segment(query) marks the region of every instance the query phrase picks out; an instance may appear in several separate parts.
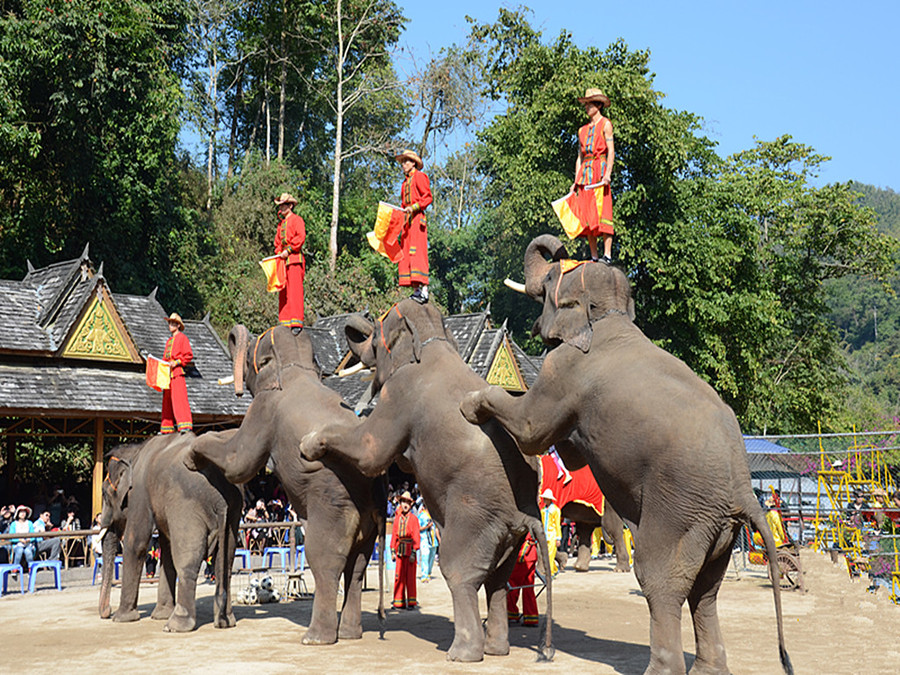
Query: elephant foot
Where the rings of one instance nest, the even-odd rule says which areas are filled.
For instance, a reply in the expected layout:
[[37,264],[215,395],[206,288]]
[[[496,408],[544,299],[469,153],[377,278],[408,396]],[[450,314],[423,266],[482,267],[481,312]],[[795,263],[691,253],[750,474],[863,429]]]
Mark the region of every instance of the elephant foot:
[[236,619],[233,613],[229,613],[224,616],[218,618],[214,624],[216,628],[230,628],[236,626]]
[[617,565],[614,570],[615,572],[620,573],[628,573],[632,570],[631,569],[629,565]]
[[183,611],[175,610],[162,630],[166,632],[179,633],[192,631],[196,625],[196,618]]
[[337,642],[337,636],[335,631],[323,631],[310,626],[310,628],[301,640],[304,645],[329,645]]
[[509,654],[510,649],[508,640],[500,639],[493,640],[487,637],[484,647],[484,654],[494,656],[505,656]]
[[730,671],[727,666],[723,664],[717,665],[705,662],[701,663],[698,659],[693,665],[689,671],[690,675],[730,675]]
[[362,628],[360,624],[348,627],[341,625],[338,636],[339,640],[356,639],[361,639],[363,634]]
[[112,621],[119,623],[134,622],[140,620],[140,612],[136,609],[135,609],[125,611],[119,610],[112,616]]
[[446,656],[446,660],[458,662],[478,662],[483,661],[484,653],[483,648],[470,645],[462,645],[455,639]]
[[587,565],[581,565],[580,563],[576,563],[574,566],[574,570],[577,572],[583,572],[581,573],[588,572],[589,570],[589,566]]
[[152,613],[150,618],[154,620],[168,620],[171,616],[174,611],[174,606],[170,605],[157,605],[154,609]]

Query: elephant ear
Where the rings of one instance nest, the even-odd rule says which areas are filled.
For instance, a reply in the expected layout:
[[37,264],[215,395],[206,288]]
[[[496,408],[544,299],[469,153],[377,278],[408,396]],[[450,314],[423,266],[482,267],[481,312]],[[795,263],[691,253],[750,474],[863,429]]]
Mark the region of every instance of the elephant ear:
[[374,332],[374,327],[371,321],[359,315],[351,315],[345,325],[345,334],[350,351],[367,367],[371,367],[375,365],[376,358],[372,343]]
[[131,463],[126,460],[113,457],[111,460],[108,477],[111,489],[110,499],[112,504],[117,512],[123,511],[127,503],[127,498],[132,486],[132,468]]
[[422,342],[419,335],[418,331],[413,323],[404,315],[404,324],[411,334],[413,358],[417,364],[421,361]]

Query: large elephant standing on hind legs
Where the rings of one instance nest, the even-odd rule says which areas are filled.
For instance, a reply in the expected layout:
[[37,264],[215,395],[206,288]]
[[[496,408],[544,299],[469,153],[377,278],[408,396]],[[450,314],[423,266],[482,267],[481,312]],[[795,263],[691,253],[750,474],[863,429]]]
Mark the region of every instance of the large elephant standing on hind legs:
[[[364,365],[376,368],[373,389],[381,395],[373,412],[359,425],[330,425],[303,439],[302,452],[309,459],[339,455],[348,459],[368,475],[379,475],[401,456],[414,473],[430,513],[441,532],[440,569],[452,594],[455,632],[447,660],[481,661],[484,654],[504,655],[509,652],[506,587],[521,541],[531,531],[547,570],[546,542],[537,505],[537,462],[524,457],[501,427],[492,421],[479,428],[469,425],[459,413],[459,402],[467,392],[485,387],[486,383],[464,363],[439,311],[429,304],[421,305],[409,298],[392,307],[375,325],[359,316],[349,322],[345,330],[352,351]],[[550,588],[548,583],[545,646],[540,655],[552,655],[550,644],[551,609]],[[482,627],[477,594],[483,585],[488,597],[487,631]]]
[[[533,330],[552,348],[533,387],[518,399],[495,387],[473,392],[462,401],[461,410],[470,423],[483,424],[494,418],[508,430],[524,454],[539,454],[555,443],[568,466],[589,465],[603,493],[632,530],[635,545],[634,570],[649,605],[651,658],[646,673],[685,673],[681,637],[681,609],[686,599],[692,614],[696,643],[695,675],[729,673],[715,602],[736,536],[747,521],[763,534],[772,578],[779,579],[774,539],[752,490],[743,439],[733,411],[681,361],[653,344],[633,322],[634,312],[629,281],[622,271],[610,265],[567,260],[566,249],[554,235],[543,235],[530,242],[525,255],[525,292],[544,306]],[[780,588],[774,583],[779,653],[784,671],[793,672],[784,644]],[[568,436],[572,443],[558,444]]]
[[[331,644],[340,639],[354,639],[362,637],[361,598],[363,576],[379,532],[383,542],[386,495],[385,481],[368,478],[336,456],[310,463],[299,454],[301,437],[332,421],[355,426],[359,419],[339,395],[322,384],[308,328],[295,336],[289,327],[273,327],[253,341],[245,327],[238,324],[229,334],[229,349],[233,358],[236,392],[242,396],[244,383],[254,398],[238,431],[210,432],[199,436],[186,463],[189,469],[210,463],[221,469],[229,481],[242,484],[257,474],[270,459],[297,515],[307,519],[305,553],[316,584],[310,625],[303,639],[303,644]],[[344,595],[339,624],[336,608],[339,581],[344,578]],[[379,616],[383,617],[382,597],[379,598]]]

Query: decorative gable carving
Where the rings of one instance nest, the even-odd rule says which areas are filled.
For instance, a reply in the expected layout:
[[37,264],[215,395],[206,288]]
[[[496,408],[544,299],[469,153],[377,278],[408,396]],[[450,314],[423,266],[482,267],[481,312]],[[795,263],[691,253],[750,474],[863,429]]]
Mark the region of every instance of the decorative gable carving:
[[62,350],[61,355],[66,358],[75,358],[138,363],[143,362],[122,321],[108,293],[103,285],[98,285],[97,289],[85,307],[83,314]]
[[527,388],[509,343],[508,337],[504,335],[503,341],[495,354],[486,379],[489,384],[500,386],[507,391],[525,392]]

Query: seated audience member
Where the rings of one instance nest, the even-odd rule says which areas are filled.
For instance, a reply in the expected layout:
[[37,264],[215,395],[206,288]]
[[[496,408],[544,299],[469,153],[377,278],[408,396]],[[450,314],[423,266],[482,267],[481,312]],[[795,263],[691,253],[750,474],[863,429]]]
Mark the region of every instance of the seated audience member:
[[[15,539],[11,540],[12,548],[12,563],[22,565],[25,571],[34,562],[34,548],[33,539],[28,539]],[[28,519],[31,514],[31,508],[25,505],[20,505],[15,512],[15,520],[9,525],[9,534],[20,534],[33,533],[34,529],[33,525]]]
[[[102,557],[102,541],[100,533],[91,535],[91,548],[94,558],[97,559]],[[91,525],[91,530],[98,530],[101,528],[100,521],[100,514],[97,514],[94,518]]]
[[[249,509],[244,516],[245,523],[264,522],[270,522],[270,517],[268,511],[267,513],[265,502],[259,498],[253,508]],[[267,533],[265,529],[261,529],[253,528],[248,531],[248,544],[251,542],[259,542],[261,546],[265,546],[267,537]]]
[[[61,542],[59,538],[36,538],[36,553],[39,558],[42,554],[47,554],[47,560],[60,560],[61,556]],[[44,510],[41,514],[39,518],[32,523],[34,532],[43,532],[52,530],[51,514],[49,510]]]

